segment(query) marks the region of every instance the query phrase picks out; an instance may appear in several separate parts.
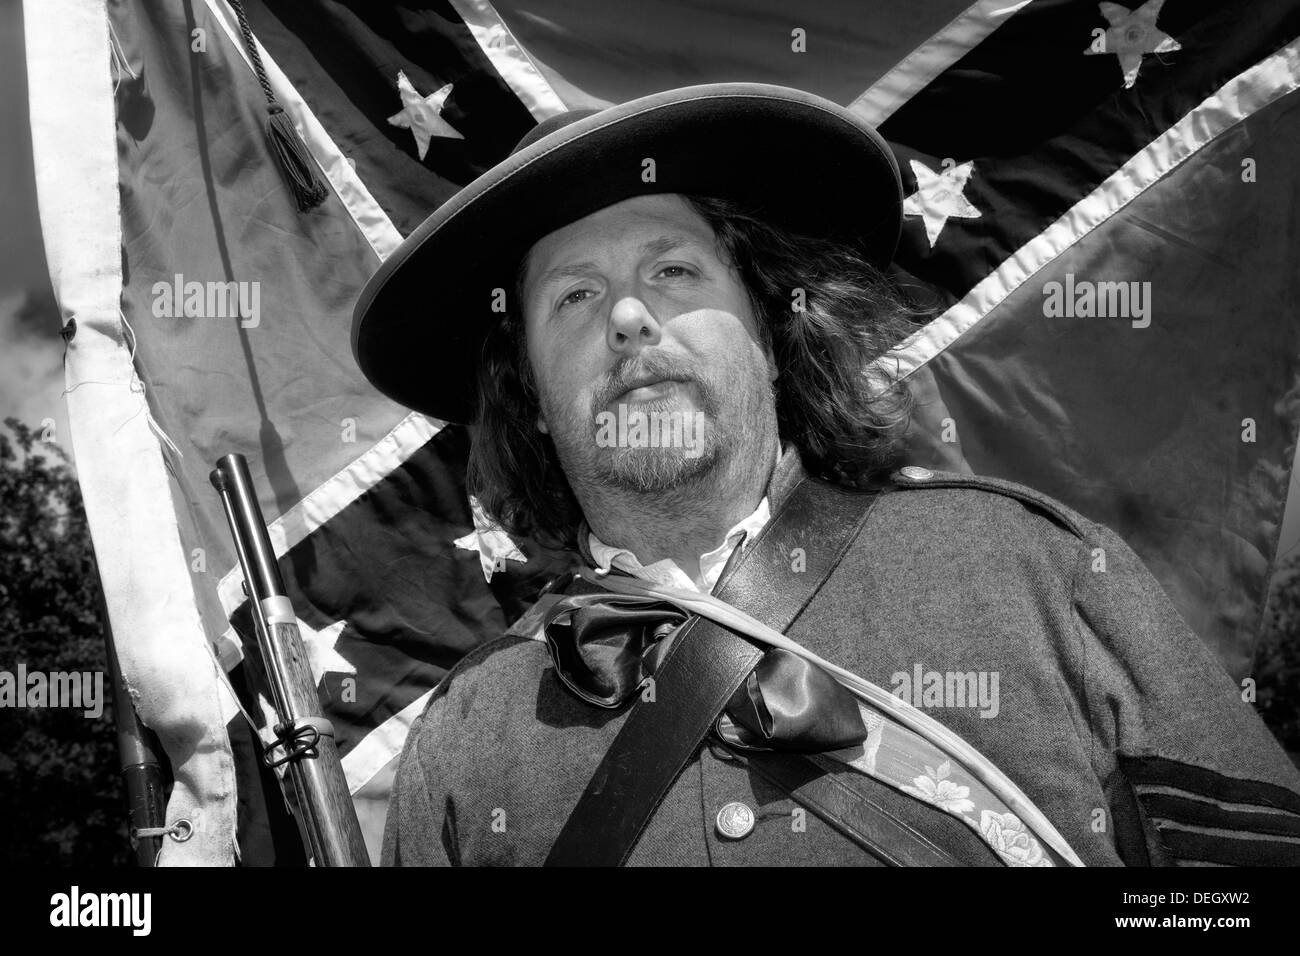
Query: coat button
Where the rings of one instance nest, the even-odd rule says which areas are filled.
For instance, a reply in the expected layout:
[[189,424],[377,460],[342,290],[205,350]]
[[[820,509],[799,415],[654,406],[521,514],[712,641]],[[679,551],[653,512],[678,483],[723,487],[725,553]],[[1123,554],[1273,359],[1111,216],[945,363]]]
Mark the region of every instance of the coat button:
[[899,469],[900,473],[903,477],[914,480],[926,480],[933,477],[934,473],[929,469],[919,466],[908,465]]
[[739,802],[732,802],[725,805],[718,813],[716,823],[717,830],[720,836],[728,839],[739,840],[748,835],[753,829],[755,822],[754,812],[746,804]]

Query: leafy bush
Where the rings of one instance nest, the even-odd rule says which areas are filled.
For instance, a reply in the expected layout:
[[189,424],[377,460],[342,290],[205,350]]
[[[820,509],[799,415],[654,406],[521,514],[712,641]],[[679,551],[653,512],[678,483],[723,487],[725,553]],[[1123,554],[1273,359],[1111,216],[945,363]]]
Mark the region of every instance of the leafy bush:
[[97,865],[131,865],[132,855],[127,836],[127,805],[120,777],[104,637],[98,611],[98,582],[79,488],[63,450],[14,418],[4,420],[12,436],[0,430],[0,669],[14,673],[21,661],[29,671],[96,671],[104,674],[104,711],[94,720],[77,710],[51,707],[0,709],[0,818],[5,821],[0,860],[10,866]]

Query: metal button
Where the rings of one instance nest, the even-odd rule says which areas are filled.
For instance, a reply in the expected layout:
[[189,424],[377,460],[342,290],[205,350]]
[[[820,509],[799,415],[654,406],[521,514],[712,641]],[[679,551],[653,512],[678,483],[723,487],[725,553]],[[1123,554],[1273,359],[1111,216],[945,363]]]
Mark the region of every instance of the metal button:
[[725,838],[737,840],[744,838],[752,831],[755,823],[755,817],[753,812],[746,804],[739,802],[731,802],[722,807],[717,816],[716,824],[719,835]]
[[914,480],[926,480],[932,478],[935,474],[930,470],[920,466],[915,466],[909,465],[901,468],[900,473],[903,477]]

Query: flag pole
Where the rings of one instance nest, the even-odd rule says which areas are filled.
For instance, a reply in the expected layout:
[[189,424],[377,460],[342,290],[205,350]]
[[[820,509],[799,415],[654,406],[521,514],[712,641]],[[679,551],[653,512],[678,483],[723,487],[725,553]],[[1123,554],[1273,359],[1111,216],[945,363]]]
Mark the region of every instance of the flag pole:
[[332,724],[322,714],[316,687],[294,613],[270,541],[246,461],[241,454],[228,454],[220,459],[209,478],[220,495],[235,544],[273,702],[280,722],[274,729],[278,741],[264,752],[268,766],[286,765],[316,866],[370,866],[370,861],[340,761]]

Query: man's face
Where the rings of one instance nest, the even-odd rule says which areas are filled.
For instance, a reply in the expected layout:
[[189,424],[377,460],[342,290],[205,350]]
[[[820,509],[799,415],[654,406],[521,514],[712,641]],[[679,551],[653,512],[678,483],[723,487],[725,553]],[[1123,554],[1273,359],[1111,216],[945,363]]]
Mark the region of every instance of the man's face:
[[681,196],[668,194],[637,197],[605,208],[543,237],[528,252],[522,287],[528,354],[540,396],[539,428],[550,433],[571,482],[616,486],[638,492],[664,491],[700,477],[737,456],[752,455],[765,417],[774,415],[775,368],[763,346],[749,297],[736,269],[724,261],[711,227]]

